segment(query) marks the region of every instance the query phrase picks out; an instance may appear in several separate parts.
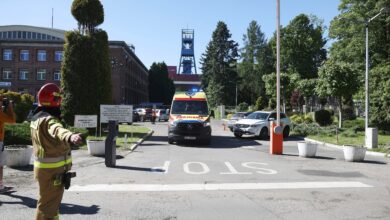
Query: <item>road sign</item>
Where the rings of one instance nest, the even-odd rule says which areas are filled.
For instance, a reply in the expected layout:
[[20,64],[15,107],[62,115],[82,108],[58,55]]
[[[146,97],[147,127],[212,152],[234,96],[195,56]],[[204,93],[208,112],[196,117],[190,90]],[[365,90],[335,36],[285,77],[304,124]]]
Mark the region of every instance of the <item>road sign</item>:
[[75,115],[75,123],[74,121],[75,127],[80,128],[96,128],[97,126],[97,115]]
[[108,121],[112,120],[117,121],[120,123],[128,123],[132,122],[132,118],[133,106],[131,105],[100,105],[100,123],[108,123]]

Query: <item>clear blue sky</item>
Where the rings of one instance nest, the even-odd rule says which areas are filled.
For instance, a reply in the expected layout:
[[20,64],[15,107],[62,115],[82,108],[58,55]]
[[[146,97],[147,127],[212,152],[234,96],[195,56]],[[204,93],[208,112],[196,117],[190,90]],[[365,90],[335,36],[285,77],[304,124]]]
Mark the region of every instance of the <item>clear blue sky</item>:
[[[195,29],[195,55],[199,74],[199,64],[200,56],[204,52],[218,21],[225,21],[235,41],[242,45],[242,37],[251,21],[256,20],[260,25],[268,40],[276,29],[276,0],[195,0],[191,1],[175,0],[101,0],[105,13],[105,22],[99,27],[107,31],[110,40],[121,40],[134,45],[137,55],[148,69],[153,62],[165,61],[167,65],[179,65],[181,45],[181,28]],[[47,27],[51,27],[51,12],[54,7],[54,28],[69,30],[77,28],[77,23],[69,11],[73,0],[0,0],[1,16],[0,25],[11,25],[15,24]],[[281,25],[285,26],[296,16],[301,13],[312,14],[324,20],[324,24],[328,27],[330,21],[339,13],[337,9],[341,0],[281,0]]]

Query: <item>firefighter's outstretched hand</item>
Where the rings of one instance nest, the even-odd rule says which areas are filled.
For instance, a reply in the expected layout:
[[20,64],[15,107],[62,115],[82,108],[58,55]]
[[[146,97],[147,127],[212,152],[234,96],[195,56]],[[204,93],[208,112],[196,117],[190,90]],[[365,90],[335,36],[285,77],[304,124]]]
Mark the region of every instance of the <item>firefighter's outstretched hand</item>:
[[77,145],[82,144],[83,140],[81,134],[72,134],[70,138],[70,140],[72,143]]

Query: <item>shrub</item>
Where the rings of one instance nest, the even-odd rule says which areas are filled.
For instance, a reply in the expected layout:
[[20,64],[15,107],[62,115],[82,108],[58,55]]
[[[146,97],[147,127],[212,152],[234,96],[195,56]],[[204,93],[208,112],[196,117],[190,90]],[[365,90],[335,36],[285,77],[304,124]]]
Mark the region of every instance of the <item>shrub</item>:
[[266,98],[265,98],[261,96],[259,96],[256,101],[256,103],[253,109],[255,111],[265,109],[263,108],[267,107],[267,102]]
[[332,136],[336,134],[336,130],[337,126],[333,126],[321,127],[317,124],[315,123],[310,123],[308,124],[302,124],[294,125],[291,134],[294,135],[302,136],[313,135]]
[[313,121],[314,116],[314,112],[311,112],[307,114],[308,115],[303,116],[303,121],[306,123],[312,123]]
[[30,109],[31,109],[33,105],[34,97],[29,94],[23,94],[15,92],[9,91],[7,92],[2,94],[3,96],[8,98],[8,99],[13,101],[14,105],[14,109],[16,116],[16,122],[20,123],[24,121],[26,119]]
[[291,121],[295,124],[299,124],[303,123],[303,119],[302,116],[298,115],[292,115],[290,118]]
[[238,107],[238,111],[247,111],[248,109],[248,104],[245,102],[243,102],[239,104]]
[[343,123],[343,127],[346,128],[354,130],[355,132],[360,131],[364,131],[365,129],[365,122],[364,120],[356,119],[354,120],[345,120]]
[[324,126],[332,124],[332,118],[330,112],[326,110],[319,110],[315,112],[314,115],[315,122],[317,122],[320,126]]
[[21,144],[30,145],[32,144],[30,127],[30,123],[25,122],[27,123],[9,124],[5,124],[5,129],[4,144],[7,145],[17,145]]

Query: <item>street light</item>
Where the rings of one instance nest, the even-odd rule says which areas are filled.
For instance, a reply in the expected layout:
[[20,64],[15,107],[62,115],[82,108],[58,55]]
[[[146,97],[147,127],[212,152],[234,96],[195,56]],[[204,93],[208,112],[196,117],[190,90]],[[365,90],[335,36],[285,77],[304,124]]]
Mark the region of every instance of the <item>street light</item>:
[[374,16],[371,18],[365,21],[365,35],[366,33],[365,40],[366,53],[365,76],[365,144],[367,148],[367,142],[368,138],[367,136],[369,121],[369,82],[368,78],[369,72],[369,54],[368,35],[368,29],[369,23],[379,16],[383,13],[387,11],[387,8],[382,8],[379,13]]

